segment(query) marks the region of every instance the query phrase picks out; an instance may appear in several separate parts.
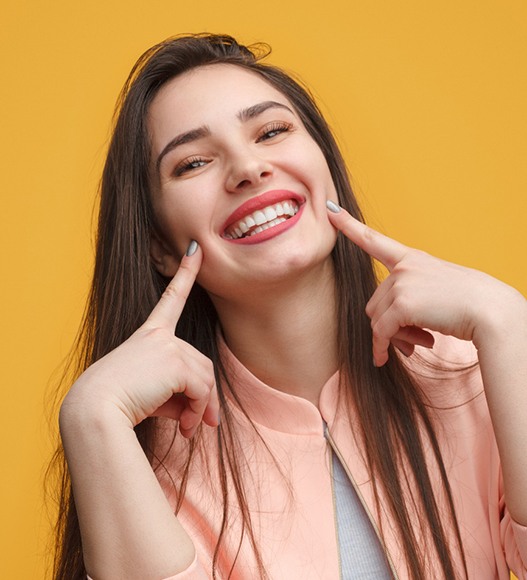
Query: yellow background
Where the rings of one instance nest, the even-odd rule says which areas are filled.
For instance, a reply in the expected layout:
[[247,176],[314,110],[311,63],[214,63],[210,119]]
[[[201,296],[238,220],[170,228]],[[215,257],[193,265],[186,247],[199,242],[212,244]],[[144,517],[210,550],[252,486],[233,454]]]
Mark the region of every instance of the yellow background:
[[246,42],[267,40],[273,47],[272,61],[300,74],[312,86],[340,140],[371,223],[400,240],[443,257],[490,272],[527,293],[526,243],[527,177],[527,5],[521,0],[447,0],[442,2],[346,0],[320,2],[269,0],[259,3],[212,0],[126,0],[100,2],[3,0],[0,10],[1,153],[2,177],[0,244],[2,252],[1,378],[0,579],[44,579],[48,524],[43,506],[42,471],[52,449],[45,413],[55,371],[71,345],[82,311],[92,267],[92,211],[114,100],[134,60],[145,48],[172,34],[191,31],[226,31]]

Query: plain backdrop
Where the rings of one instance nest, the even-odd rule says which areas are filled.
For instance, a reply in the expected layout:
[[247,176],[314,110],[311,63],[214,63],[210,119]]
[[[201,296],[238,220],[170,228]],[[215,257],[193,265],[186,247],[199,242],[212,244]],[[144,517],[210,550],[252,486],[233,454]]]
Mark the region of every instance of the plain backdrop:
[[527,293],[526,251],[527,247],[527,4],[521,0],[446,0],[442,2],[359,0],[325,1],[271,0],[261,3],[210,0],[179,2],[175,0],[40,1],[4,0],[0,6],[1,228],[1,375],[0,578],[25,580],[45,578],[50,523],[44,505],[42,475],[52,449],[56,418],[50,413],[50,394],[56,386],[59,368],[74,338],[82,314],[92,268],[93,232],[97,186],[108,137],[114,102],[132,64],[147,47],[175,33],[207,31],[230,33],[246,43],[266,41],[274,48],[269,60],[299,74],[312,88],[342,146],[370,223],[392,237],[447,259],[487,271]]

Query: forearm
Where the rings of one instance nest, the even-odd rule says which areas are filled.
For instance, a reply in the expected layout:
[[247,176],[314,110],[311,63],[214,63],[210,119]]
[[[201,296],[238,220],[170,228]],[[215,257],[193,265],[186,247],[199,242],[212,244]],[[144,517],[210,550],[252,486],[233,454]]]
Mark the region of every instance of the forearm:
[[94,580],[116,579],[140,580],[166,578],[186,569],[194,559],[194,548],[190,539],[174,515],[130,424],[114,409],[98,409],[96,413],[86,413],[76,405],[65,404],[61,412],[60,424],[67,462],[70,470],[76,507],[80,523],[85,563],[88,572]]
[[527,384],[527,301],[517,293],[511,293],[511,307],[505,315],[499,315],[489,324],[485,325],[477,341],[478,352],[484,385],[502,462],[506,502],[512,517],[520,524],[527,525]]

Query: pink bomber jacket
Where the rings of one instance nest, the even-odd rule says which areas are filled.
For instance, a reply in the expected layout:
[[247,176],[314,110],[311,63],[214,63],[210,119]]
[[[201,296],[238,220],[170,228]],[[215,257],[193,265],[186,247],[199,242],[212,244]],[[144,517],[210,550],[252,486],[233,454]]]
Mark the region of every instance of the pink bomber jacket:
[[[377,514],[370,478],[354,433],[354,416],[344,412],[338,396],[338,375],[332,376],[323,388],[318,408],[306,400],[273,389],[261,382],[238,362],[223,343],[221,350],[228,374],[255,425],[256,431],[233,401],[228,405],[237,424],[236,438],[256,540],[269,578],[273,580],[338,580],[340,572],[331,465],[331,453],[337,453],[376,530],[382,529],[385,548],[394,577],[403,580],[408,578],[404,557],[389,516],[383,509]],[[478,368],[440,372],[412,361],[411,356],[410,361],[434,407],[439,442],[452,490],[471,580],[509,579],[509,569],[521,580],[527,580],[527,529],[512,520],[504,503],[499,457]],[[216,429],[204,427],[204,438],[191,469],[185,496],[178,517],[194,542],[196,553],[194,561],[187,570],[166,580],[198,580],[211,578],[212,558],[220,530],[223,501],[217,480]],[[217,579],[250,580],[258,577],[254,554],[246,536],[240,545],[240,519],[235,500],[228,499],[229,517],[225,537],[217,563]],[[187,441],[179,436],[164,462],[176,482],[175,486],[162,468],[158,476],[168,500],[175,509],[177,499],[175,491]],[[436,362],[448,361],[454,366],[475,360],[473,346],[442,336],[434,348]],[[427,562],[427,580],[441,577],[433,554]],[[420,542],[430,543],[430,539],[415,525]],[[407,491],[408,505],[413,506],[411,480]],[[418,515],[412,512],[416,524]]]
[[[353,432],[354,419],[338,403],[338,375],[332,376],[323,388],[318,409],[307,400],[272,389],[253,376],[222,343],[221,351],[230,378],[256,427],[255,431],[235,403],[229,405],[237,426],[237,438],[256,539],[269,577],[273,580],[335,580],[339,578],[339,553],[332,483],[331,454],[337,452],[376,530],[382,528],[386,551],[394,576],[402,580],[408,578],[404,557],[387,513],[376,511],[370,478]],[[499,457],[478,368],[439,372],[414,362],[410,361],[434,407],[438,437],[453,494],[471,580],[509,579],[509,569],[521,580],[527,580],[527,529],[512,520],[504,503]],[[205,427],[204,442],[191,470],[186,492],[178,517],[194,542],[197,556],[189,569],[166,580],[211,579],[212,556],[220,530],[222,500],[217,481],[215,429]],[[230,512],[226,536],[217,564],[217,578],[227,578],[238,548],[239,552],[231,578],[248,580],[258,577],[255,559],[247,537],[239,546],[240,523],[235,502],[229,500]],[[434,349],[435,362],[454,367],[476,360],[472,345],[449,338],[438,337]],[[165,463],[171,472],[179,473],[184,442],[180,436]],[[160,474],[160,481],[171,504],[176,505],[174,485]],[[440,578],[437,561],[430,556],[427,579]],[[421,542],[430,542],[429,538],[418,533]],[[410,483],[408,494],[410,506],[412,492]]]

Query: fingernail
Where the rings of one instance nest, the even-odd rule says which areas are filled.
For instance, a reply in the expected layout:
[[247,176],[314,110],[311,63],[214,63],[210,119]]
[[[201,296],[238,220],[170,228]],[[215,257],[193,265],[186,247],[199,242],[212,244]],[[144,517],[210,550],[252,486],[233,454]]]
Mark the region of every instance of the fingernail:
[[327,208],[332,212],[335,213],[339,213],[341,210],[340,206],[339,206],[332,201],[331,200],[327,200],[326,203]]
[[197,251],[198,247],[198,243],[194,240],[192,240],[189,245],[186,252],[186,256],[189,257],[191,256]]

